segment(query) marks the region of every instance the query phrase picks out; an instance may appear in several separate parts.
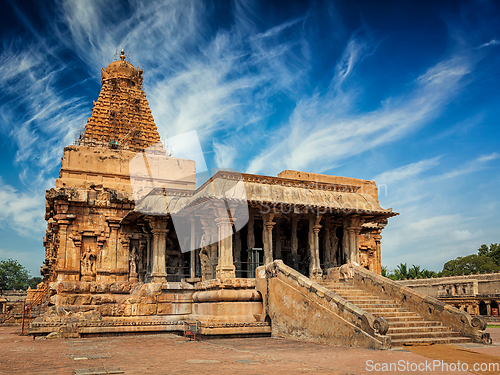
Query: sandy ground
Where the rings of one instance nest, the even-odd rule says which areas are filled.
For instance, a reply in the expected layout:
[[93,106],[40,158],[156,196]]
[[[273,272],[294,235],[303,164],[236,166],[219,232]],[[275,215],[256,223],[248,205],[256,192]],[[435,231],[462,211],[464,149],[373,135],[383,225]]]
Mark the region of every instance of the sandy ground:
[[[194,342],[173,334],[165,334],[130,336],[98,337],[78,339],[54,340],[34,340],[29,336],[19,336],[20,327],[0,327],[0,374],[105,374],[109,373],[142,374],[300,374],[308,373],[321,374],[372,374],[376,373],[439,374],[469,374],[469,372],[446,370],[437,365],[434,369],[432,360],[400,349],[396,350],[380,351],[312,343],[276,338],[251,338],[213,339]],[[495,343],[491,346],[469,344],[461,346],[477,351],[500,356],[500,328],[488,328]],[[396,371],[383,371],[382,366],[391,364],[399,366]]]

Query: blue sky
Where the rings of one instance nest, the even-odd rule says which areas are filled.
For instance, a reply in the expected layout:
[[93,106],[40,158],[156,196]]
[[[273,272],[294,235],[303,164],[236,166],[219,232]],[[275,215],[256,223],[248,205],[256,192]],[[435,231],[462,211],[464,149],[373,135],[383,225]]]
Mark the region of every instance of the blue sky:
[[379,186],[381,206],[400,212],[383,232],[382,263],[392,269],[401,261],[440,271],[446,260],[473,253],[482,243],[500,242],[499,151],[500,5],[492,1],[322,1],[194,1],[188,0],[153,2],[77,1],[2,1],[0,65],[0,143],[2,151],[0,185],[0,259],[16,258],[36,276],[44,257],[44,190],[54,187],[64,146],[72,143],[100,92],[100,69],[115,59],[115,53],[123,46],[132,64],[145,67],[145,90],[162,140],[193,130],[198,132],[209,167],[233,168],[243,172],[275,175],[285,168],[375,180]]

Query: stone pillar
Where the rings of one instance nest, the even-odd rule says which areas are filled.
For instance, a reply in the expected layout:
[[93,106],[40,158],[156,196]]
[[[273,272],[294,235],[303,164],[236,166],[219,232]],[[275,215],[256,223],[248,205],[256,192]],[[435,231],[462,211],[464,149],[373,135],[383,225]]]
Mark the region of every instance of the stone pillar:
[[151,242],[151,235],[147,233],[146,254],[147,252],[147,263],[146,267],[147,267],[146,272],[148,279],[150,276],[152,271],[151,260],[152,257],[151,256],[152,249]]
[[281,246],[281,219],[280,217],[276,217],[275,236],[275,258],[278,259],[282,259]]
[[263,234],[264,256],[264,265],[272,262],[273,260],[272,232],[273,228],[276,223],[273,222],[274,214],[264,214],[263,217],[264,226],[263,227]]
[[381,274],[381,241],[382,237],[381,234],[381,230],[377,230],[373,235],[373,238],[375,242],[375,249],[376,253],[375,264],[374,272]]
[[323,254],[325,271],[332,267],[333,267],[332,254],[331,230],[332,226],[330,222],[329,217],[325,217],[324,225],[323,248],[324,253]]
[[66,264],[66,256],[68,236],[67,235],[67,229],[70,223],[69,221],[65,220],[59,220],[57,223],[58,225],[59,243],[57,255],[57,280],[60,281],[64,280],[64,276],[61,272],[64,271]]
[[298,271],[298,253],[297,255],[298,246],[297,229],[298,217],[292,214],[291,219],[291,252],[293,268]]
[[310,253],[309,276],[312,279],[317,279],[322,277],[322,271],[320,263],[319,250],[319,232],[322,226],[319,224],[321,220],[320,216],[316,217],[312,216],[309,219],[309,249]]
[[486,302],[485,300],[487,311],[487,315],[490,316],[491,316],[491,302]]
[[348,229],[350,222],[349,217],[345,217],[343,220],[343,227],[342,248],[342,256],[341,263],[340,265],[349,263],[350,262],[349,233]]
[[120,226],[120,219],[113,217],[108,217],[106,219],[110,228],[110,235],[108,241],[108,260],[107,258],[109,273],[109,280],[116,280],[116,274],[118,263],[118,233]]
[[214,277],[212,270],[213,270],[212,243],[212,229],[210,225],[210,220],[206,218],[200,218],[202,226],[203,234],[200,240],[200,248],[199,257],[201,272],[202,281],[213,279]]
[[[127,280],[135,282],[138,281],[137,275],[130,275],[130,258],[131,254],[130,239],[130,235],[124,234],[120,241],[119,251],[117,257],[117,272],[116,281],[125,281]],[[136,251],[138,255],[138,250],[136,247]],[[135,265],[138,267],[138,264]]]
[[216,276],[218,279],[225,278],[235,278],[235,267],[233,263],[232,234],[232,222],[228,215],[227,211],[224,207],[223,209],[218,209],[216,213],[217,218],[215,220],[217,225],[218,231],[218,264],[216,268]]
[[216,272],[216,268],[218,264],[218,253],[219,249],[218,242],[218,230],[216,227],[215,230],[214,231],[211,227],[211,238],[214,238],[213,244],[212,242],[210,246],[211,260],[211,279],[215,279],[217,276]]
[[58,220],[59,230],[59,244],[57,256],[57,281],[75,281],[79,280],[80,272],[80,266],[81,252],[75,246],[73,242],[68,235],[68,228],[75,216],[73,215],[63,215],[64,218]]
[[473,305],[474,309],[474,315],[480,315],[479,308],[479,304],[476,300]]
[[108,281],[115,281],[117,274],[117,259],[118,237],[118,231],[120,227],[120,218],[116,217],[105,217],[108,224],[109,232],[106,236],[106,240],[102,247],[100,255],[100,267],[97,271],[97,281],[105,282]]
[[247,245],[248,249],[255,248],[255,242],[254,223],[254,215],[252,211],[249,211],[249,215],[248,224],[247,229],[248,227],[247,241]]
[[359,264],[359,236],[361,229],[361,227],[364,221],[363,219],[357,216],[351,217],[347,228],[348,236],[348,257],[347,262],[355,262]]
[[196,264],[196,255],[195,248],[196,250],[195,237],[195,222],[194,218],[191,218],[190,221],[191,225],[190,240],[191,251],[190,252],[190,279],[194,279],[196,275],[195,274],[196,268],[195,270]]
[[[237,271],[241,271],[241,238],[240,231],[237,231],[234,236],[234,256],[236,265],[236,269]],[[240,272],[237,273],[240,274]]]
[[153,236],[152,251],[152,270],[151,274],[152,282],[159,283],[166,282],[166,278],[167,276],[165,264],[166,241],[166,237],[168,232],[166,219],[161,218],[155,218],[150,221],[150,225],[152,229]]

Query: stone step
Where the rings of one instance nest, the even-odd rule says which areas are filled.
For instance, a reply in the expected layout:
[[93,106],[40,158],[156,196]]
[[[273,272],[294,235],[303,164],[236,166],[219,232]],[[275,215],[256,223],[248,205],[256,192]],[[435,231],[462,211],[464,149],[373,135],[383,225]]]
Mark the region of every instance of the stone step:
[[399,307],[379,308],[373,308],[369,307],[371,308],[365,308],[364,310],[372,314],[382,314],[382,315],[386,313],[410,313],[414,315],[416,314],[412,312],[405,308]]
[[391,303],[387,301],[381,300],[375,301],[361,300],[357,300],[345,299],[348,301],[352,303],[360,306],[362,305],[368,307],[368,306],[379,307],[402,307],[402,305],[400,304]]
[[[403,307],[392,304],[374,304],[376,303],[370,304],[364,304],[356,303],[357,306],[363,309],[371,309],[369,310],[378,309],[382,310],[391,309],[396,309],[396,311],[408,311],[408,309],[403,308]],[[386,310],[389,311],[395,311],[393,310]]]
[[384,317],[389,324],[389,329],[387,334],[391,337],[392,347],[400,346],[406,343],[464,343],[473,341],[469,338],[460,336],[461,334],[452,330],[438,321],[427,321],[421,316],[401,306],[403,305],[393,300],[382,299],[350,283],[343,283],[323,282],[322,286],[367,312],[377,317]]
[[[408,322],[425,321],[424,318],[418,315],[402,316],[394,316],[380,315],[382,316],[386,319],[389,324],[394,323],[400,323],[404,322],[404,323]],[[373,314],[374,316],[378,316],[379,315]]]
[[449,330],[448,331],[436,332],[414,332],[398,333],[394,333],[388,334],[392,339],[397,340],[409,339],[408,340],[414,339],[435,338],[444,338],[461,337],[460,333]]
[[399,304],[394,301],[385,299],[377,298],[379,297],[361,296],[346,296],[345,299],[355,301],[358,303],[384,303],[395,304]]
[[341,291],[329,290],[332,292],[340,296],[349,296],[354,297],[358,296],[367,297],[369,298],[374,296],[370,294],[362,291],[353,291],[351,292]]
[[428,343],[443,344],[451,344],[468,343],[472,341],[470,338],[464,337],[450,337],[446,338],[431,338],[409,339],[399,339],[391,340],[391,347],[397,347],[401,346],[405,344]]
[[319,284],[323,286],[328,285],[328,286],[345,287],[354,287],[356,286],[352,283],[338,282],[320,281]]
[[442,326],[442,322],[438,321],[432,321],[418,320],[414,321],[410,320],[394,321],[389,321],[390,318],[389,318],[385,320],[387,320],[389,324],[389,329],[394,328],[402,328],[407,327],[405,328],[414,327],[437,327]]
[[[348,294],[344,294],[345,298],[346,298],[358,301],[389,301],[394,302],[390,300],[385,300],[378,297],[371,296],[367,296],[357,295],[353,296]],[[338,295],[340,295],[339,293]]]
[[325,286],[326,289],[335,290],[339,292],[355,292],[355,291],[359,292],[363,292],[368,293],[366,290],[358,288],[339,288],[335,286]]
[[453,332],[449,327],[445,326],[427,326],[419,325],[421,326],[405,327],[394,327],[390,326],[388,333],[390,335],[395,334],[399,334],[408,333],[408,334],[424,332]]
[[415,320],[419,320],[418,318],[424,319],[423,318],[417,314],[410,311],[405,311],[407,312],[386,312],[380,313],[376,312],[372,312],[372,315],[377,316],[383,317],[387,319],[389,322],[389,318],[415,318]]

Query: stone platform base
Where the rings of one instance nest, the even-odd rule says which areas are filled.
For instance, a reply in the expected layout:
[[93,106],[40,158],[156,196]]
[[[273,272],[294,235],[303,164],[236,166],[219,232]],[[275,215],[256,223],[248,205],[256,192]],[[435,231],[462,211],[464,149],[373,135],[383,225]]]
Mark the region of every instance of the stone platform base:
[[[132,322],[110,322],[88,323],[65,324],[57,323],[33,323],[30,328],[30,333],[34,336],[44,336],[51,335],[50,338],[64,338],[94,336],[103,336],[117,334],[148,334],[155,333],[176,332],[183,333],[186,327],[185,321],[174,321],[168,322],[154,321]],[[223,323],[217,324],[211,323],[207,324],[201,323],[199,334],[203,336],[256,335],[271,335],[271,328],[269,324],[265,322],[251,323]]]
[[197,321],[199,325],[199,334],[208,336],[221,335],[235,335],[270,334],[271,328],[269,323],[262,321],[262,298],[255,288],[255,279],[215,279],[204,282],[199,282],[194,285],[186,283],[147,283],[119,282],[103,283],[74,281],[56,282],[50,284],[49,296],[46,302],[46,312],[31,323],[29,333],[35,336],[47,336],[51,338],[67,338],[94,335],[132,334],[162,332],[184,332],[187,322]]

